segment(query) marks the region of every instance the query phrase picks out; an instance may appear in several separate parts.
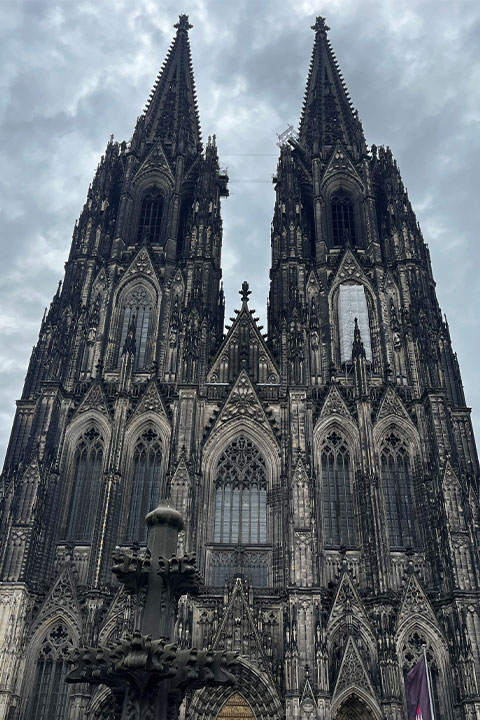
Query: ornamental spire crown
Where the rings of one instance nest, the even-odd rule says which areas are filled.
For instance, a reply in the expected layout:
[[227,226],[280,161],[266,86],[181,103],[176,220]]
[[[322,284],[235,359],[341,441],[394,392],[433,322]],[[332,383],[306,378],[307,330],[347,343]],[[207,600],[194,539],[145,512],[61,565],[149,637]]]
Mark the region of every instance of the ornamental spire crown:
[[335,146],[338,141],[351,150],[355,149],[360,153],[366,150],[363,130],[357,113],[352,104],[336,59],[327,35],[329,29],[323,17],[317,17],[312,29],[316,32],[305,93],[299,129],[299,142],[313,154],[317,154],[327,147]]

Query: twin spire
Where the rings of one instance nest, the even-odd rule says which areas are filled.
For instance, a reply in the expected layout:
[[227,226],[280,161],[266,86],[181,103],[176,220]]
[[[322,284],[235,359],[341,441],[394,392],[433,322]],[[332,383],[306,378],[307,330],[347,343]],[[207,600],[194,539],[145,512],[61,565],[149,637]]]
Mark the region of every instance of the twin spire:
[[[361,153],[366,150],[362,127],[351,102],[336,59],[327,36],[328,27],[323,17],[318,17],[312,28],[315,32],[315,38],[299,128],[299,142],[309,153],[318,154],[323,148],[335,146],[339,140],[347,149]],[[174,27],[177,31],[155,83],[144,111],[143,125],[147,142],[153,142],[160,137],[164,149],[194,155],[201,147],[201,134],[188,33],[191,26],[187,15],[182,14]]]
[[363,130],[357,114],[352,104],[327,34],[329,29],[323,17],[317,17],[313,28],[315,36],[299,129],[299,143],[312,154],[318,154],[323,148],[335,146],[338,141],[351,150],[357,150],[360,154],[366,150]]
[[175,27],[177,31],[155,83],[144,111],[143,122],[146,139],[150,142],[160,138],[165,149],[194,155],[201,147],[201,134],[188,32],[191,26],[187,15],[180,15]]

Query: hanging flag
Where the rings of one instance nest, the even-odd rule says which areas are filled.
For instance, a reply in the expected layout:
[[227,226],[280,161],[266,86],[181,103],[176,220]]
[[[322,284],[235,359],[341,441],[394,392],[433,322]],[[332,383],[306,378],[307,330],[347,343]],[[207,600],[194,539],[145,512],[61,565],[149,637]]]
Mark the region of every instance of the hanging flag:
[[406,694],[409,720],[434,720],[433,710],[431,706],[427,665],[425,656],[423,656],[406,676]]

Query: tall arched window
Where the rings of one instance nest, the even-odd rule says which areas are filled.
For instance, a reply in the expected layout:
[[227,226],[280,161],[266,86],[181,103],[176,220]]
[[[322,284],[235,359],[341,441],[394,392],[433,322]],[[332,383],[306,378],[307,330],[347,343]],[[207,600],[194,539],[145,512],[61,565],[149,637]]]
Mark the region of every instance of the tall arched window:
[[399,436],[392,431],[384,440],[381,451],[381,476],[386,515],[388,537],[392,548],[406,548],[414,546],[415,542],[414,532],[415,522],[411,490],[411,477],[408,451]]
[[73,542],[90,542],[92,538],[93,528],[99,500],[102,472],[104,445],[104,440],[98,429],[92,426],[83,434],[78,442],[74,456],[73,486],[66,530],[66,539]]
[[126,538],[129,543],[138,542],[143,545],[146,541],[147,531],[144,517],[158,504],[160,490],[162,455],[162,442],[154,429],[150,428],[142,434],[135,447],[133,458],[133,473],[129,505]]
[[161,238],[161,226],[163,211],[163,196],[157,188],[153,188],[144,195],[142,200],[137,237],[137,242],[159,243]]
[[324,539],[326,545],[349,546],[356,544],[352,495],[352,482],[350,466],[350,455],[344,439],[334,430],[326,439],[321,452]]
[[238,436],[223,452],[218,462],[215,485],[215,511],[214,542],[232,544],[258,544],[267,542],[266,509],[267,481],[266,476],[265,460],[252,441],[243,436]]
[[267,544],[267,477],[265,459],[256,446],[249,438],[241,435],[228,445],[221,455],[216,468],[215,489],[215,510],[213,540],[217,547],[210,552],[210,583],[217,587],[223,585],[226,580],[236,574],[242,574],[247,577],[252,585],[260,587],[268,585],[268,570],[271,563],[270,549],[257,547]]
[[406,675],[422,657],[424,652],[424,646],[428,665],[431,684],[432,697],[434,708],[434,713],[436,718],[442,718],[447,717],[447,704],[442,681],[434,651],[433,645],[425,635],[415,631],[411,633],[405,642],[402,649],[403,669],[404,683],[406,680]]
[[356,246],[356,235],[354,217],[354,208],[352,200],[349,194],[340,189],[332,196],[331,203],[333,242],[333,247],[344,247],[348,244],[352,246]]
[[69,654],[73,648],[73,643],[68,631],[63,623],[58,623],[50,631],[43,640],[36,664],[34,681],[31,700],[23,720],[62,720],[66,717],[69,687],[65,681],[65,676],[73,666],[69,659]]
[[134,370],[140,370],[144,369],[148,361],[148,335],[153,302],[151,293],[142,285],[138,285],[131,290],[124,299],[122,310],[121,328],[117,362],[120,363],[126,337],[130,327],[133,323],[135,330],[135,355]]

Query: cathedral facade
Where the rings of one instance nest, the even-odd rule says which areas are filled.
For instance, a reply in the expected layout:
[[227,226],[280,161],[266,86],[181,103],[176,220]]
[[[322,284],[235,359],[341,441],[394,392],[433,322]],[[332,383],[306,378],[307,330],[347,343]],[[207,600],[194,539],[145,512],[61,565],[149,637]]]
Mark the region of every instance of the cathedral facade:
[[263,334],[249,305],[249,284],[242,283],[238,310],[224,335],[221,198],[228,196],[228,178],[220,169],[214,136],[202,145],[188,35],[188,17],[180,16],[172,45],[130,142],[108,142],[75,227],[64,280],[44,317],[17,408],[2,478],[0,570],[0,720],[106,720],[116,713],[108,688],[65,684],[73,647],[105,641],[132,629],[131,602],[111,575],[112,554],[116,547],[146,547],[145,515],[162,498],[169,498],[186,520],[177,551],[195,550],[204,583],[197,597],[181,597],[175,639],[182,645],[238,651],[237,686],[201,689],[188,696],[180,712],[190,720],[293,720],[406,720],[404,677],[426,650],[437,720],[480,720],[480,621],[479,470],[470,417],[447,324],[438,305],[428,251],[390,149],[367,147],[360,121],[350,101],[321,17],[314,23],[314,44],[299,129],[281,148],[276,175],[267,335]]

